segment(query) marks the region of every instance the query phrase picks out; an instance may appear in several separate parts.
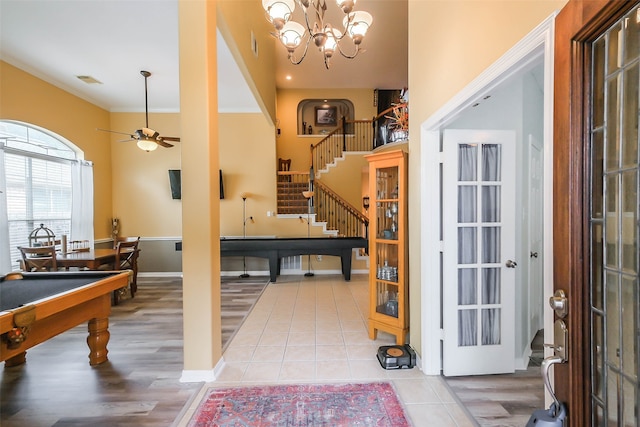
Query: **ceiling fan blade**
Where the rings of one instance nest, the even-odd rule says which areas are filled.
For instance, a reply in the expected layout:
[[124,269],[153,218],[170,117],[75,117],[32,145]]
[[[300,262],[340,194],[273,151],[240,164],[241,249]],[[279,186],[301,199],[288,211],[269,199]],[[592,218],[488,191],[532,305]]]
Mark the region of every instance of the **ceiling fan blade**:
[[109,130],[106,129],[96,128],[96,130],[102,131],[119,134],[131,136],[129,137],[134,138],[132,137],[134,136],[129,133],[122,132]]
[[166,148],[170,148],[173,147],[173,144],[170,144],[164,141],[163,140],[162,138],[158,138],[156,141],[157,144],[161,146]]
[[171,141],[180,142],[180,138],[178,137],[170,137],[163,136],[159,137],[166,141]]

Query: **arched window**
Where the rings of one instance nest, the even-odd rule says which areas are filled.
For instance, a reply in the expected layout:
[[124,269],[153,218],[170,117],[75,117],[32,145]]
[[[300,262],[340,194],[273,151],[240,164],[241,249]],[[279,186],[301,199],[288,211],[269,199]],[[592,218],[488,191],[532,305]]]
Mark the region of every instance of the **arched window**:
[[16,121],[0,120],[0,275],[18,269],[20,254],[17,246],[28,246],[30,233],[41,224],[52,230],[58,241],[65,234],[69,240],[87,240],[93,247],[93,177],[92,164],[83,160],[83,152],[72,143],[59,135],[33,125]]

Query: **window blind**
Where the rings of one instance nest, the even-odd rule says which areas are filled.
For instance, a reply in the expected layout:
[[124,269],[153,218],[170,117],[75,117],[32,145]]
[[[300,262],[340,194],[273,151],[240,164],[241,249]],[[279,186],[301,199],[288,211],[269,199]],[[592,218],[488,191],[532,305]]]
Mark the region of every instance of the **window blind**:
[[71,228],[72,196],[72,185],[71,166],[70,162],[62,160],[52,160],[11,153],[5,153],[5,167],[7,214],[11,263],[12,269],[18,269],[20,254],[17,246],[29,245],[29,234],[41,224],[52,230],[55,236],[69,235]]

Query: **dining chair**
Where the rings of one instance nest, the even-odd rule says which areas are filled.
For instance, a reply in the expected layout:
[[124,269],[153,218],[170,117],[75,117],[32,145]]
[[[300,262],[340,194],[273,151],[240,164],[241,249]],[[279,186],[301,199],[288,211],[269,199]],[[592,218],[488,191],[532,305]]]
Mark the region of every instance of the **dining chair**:
[[[278,161],[278,171],[284,172],[288,172],[290,171],[291,163],[291,159],[287,159],[279,158]],[[291,180],[291,176],[289,175],[284,175],[279,177],[279,181],[283,181],[290,182]]]
[[118,236],[120,237],[116,237],[113,241],[113,249],[117,249],[117,246],[119,242],[139,242],[140,237],[139,236],[135,237],[125,236]]
[[18,247],[21,253],[22,259],[22,269],[29,272],[36,271],[54,271],[58,270],[55,246],[42,246],[38,247]]
[[[130,290],[132,299],[137,291],[137,278],[138,268],[137,261],[139,254],[139,250],[138,246],[140,237],[135,238],[119,238],[116,243],[116,249],[114,266],[114,270],[132,270],[132,277],[130,281]],[[114,292],[114,304],[117,304],[119,299],[119,289]]]

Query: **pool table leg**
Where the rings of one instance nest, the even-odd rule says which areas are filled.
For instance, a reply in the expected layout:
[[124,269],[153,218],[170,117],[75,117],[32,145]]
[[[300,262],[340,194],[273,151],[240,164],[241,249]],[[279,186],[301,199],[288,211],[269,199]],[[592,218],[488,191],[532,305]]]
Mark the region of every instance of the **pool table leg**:
[[103,363],[108,360],[107,355],[108,352],[107,345],[110,338],[110,333],[108,329],[109,321],[108,317],[103,318],[97,318],[91,319],[88,323],[88,328],[89,336],[87,337],[87,341],[90,351],[89,357],[91,366],[97,365]]
[[7,359],[5,362],[5,367],[12,367],[20,365],[25,363],[26,361],[26,351],[23,352],[18,354],[17,355]]

